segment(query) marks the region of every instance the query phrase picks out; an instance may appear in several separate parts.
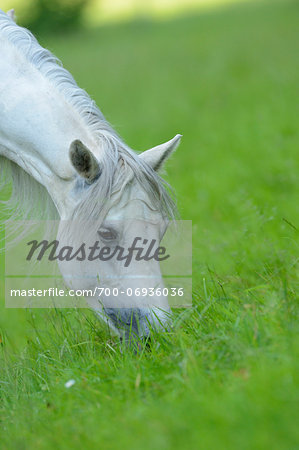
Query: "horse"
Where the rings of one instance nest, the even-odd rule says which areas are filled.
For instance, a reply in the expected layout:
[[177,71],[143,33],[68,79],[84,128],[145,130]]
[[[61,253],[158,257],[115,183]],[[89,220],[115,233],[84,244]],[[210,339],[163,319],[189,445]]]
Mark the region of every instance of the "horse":
[[[14,217],[32,218],[36,213],[37,205],[42,204],[41,217],[56,219],[63,223],[75,223],[82,233],[97,234],[100,240],[108,245],[126,246],[133,222],[137,234],[149,239],[153,238],[159,243],[164,231],[160,225],[175,217],[176,204],[167,184],[159,175],[159,171],[177,147],[181,138],[180,133],[169,141],[137,154],[125,143],[107,121],[100,110],[85,91],[78,87],[73,77],[53,54],[41,46],[30,31],[17,25],[12,12],[6,13],[0,10],[0,149],[1,167],[5,182],[10,175],[12,182],[12,193],[7,205]],[[108,323],[111,328],[119,332],[124,327],[140,337],[149,337],[151,327],[158,329],[169,326],[171,311],[166,294],[159,298],[159,307],[155,306],[155,296],[140,304],[139,298],[122,296],[121,303],[115,305],[110,295],[104,295],[100,303],[94,299],[88,301],[100,318]],[[123,265],[110,262],[110,271],[117,273],[122,287],[129,280],[139,286],[138,277],[133,277],[136,269],[134,264],[124,270]],[[144,262],[144,281],[153,278],[156,286],[163,286],[159,262]],[[102,275],[100,266],[88,280],[88,286],[100,286]],[[59,267],[64,277],[64,264]]]

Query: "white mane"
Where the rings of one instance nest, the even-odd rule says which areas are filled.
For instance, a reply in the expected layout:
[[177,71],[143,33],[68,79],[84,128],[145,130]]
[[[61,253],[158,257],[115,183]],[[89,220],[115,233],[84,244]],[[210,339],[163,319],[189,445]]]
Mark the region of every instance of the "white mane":
[[[15,46],[18,51],[25,57],[29,64],[33,65],[65,98],[68,103],[79,113],[87,127],[91,130],[96,140],[103,143],[106,153],[101,177],[87,189],[80,204],[74,213],[74,217],[85,219],[90,216],[96,217],[102,210],[103,199],[110,198],[111,194],[119,191],[129,182],[133,175],[147,192],[152,200],[168,215],[174,216],[174,204],[165,187],[164,181],[124,143],[106,120],[100,110],[84,90],[78,87],[72,75],[62,67],[61,62],[47,50],[41,47],[33,35],[27,30],[15,24],[4,12],[0,10],[0,36]],[[4,202],[9,211],[14,213],[14,218],[32,218],[40,216],[40,205],[42,205],[42,218],[57,218],[57,211],[45,188],[38,183],[15,164],[1,157],[1,168],[3,175],[2,188],[7,182],[7,176],[12,176],[12,194],[8,202]]]

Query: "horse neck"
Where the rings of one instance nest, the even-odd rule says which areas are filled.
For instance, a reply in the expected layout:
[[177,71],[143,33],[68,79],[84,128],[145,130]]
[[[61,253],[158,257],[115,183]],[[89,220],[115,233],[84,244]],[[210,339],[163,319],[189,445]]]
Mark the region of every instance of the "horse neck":
[[68,211],[77,200],[70,195],[76,181],[76,173],[70,162],[69,155],[69,148],[72,140],[79,139],[93,151],[97,158],[101,159],[101,150],[97,144],[90,130],[80,115],[55,86],[32,65],[9,43],[2,44],[0,35],[0,59],[1,63],[0,80],[0,153],[17,164],[37,181],[46,187],[59,212],[60,216],[68,216]]

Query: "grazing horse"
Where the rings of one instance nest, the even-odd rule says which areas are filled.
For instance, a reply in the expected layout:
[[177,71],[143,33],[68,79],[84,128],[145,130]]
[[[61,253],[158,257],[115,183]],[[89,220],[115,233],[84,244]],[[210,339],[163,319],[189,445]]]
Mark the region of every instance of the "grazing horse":
[[[138,155],[123,142],[85,91],[79,88],[70,74],[50,52],[42,48],[31,33],[15,23],[12,13],[7,14],[0,10],[0,144],[1,166],[4,176],[12,175],[12,195],[8,203],[17,218],[20,207],[24,218],[32,218],[38,205],[42,205],[43,218],[56,218],[61,221],[70,221],[81,225],[81,231],[88,232],[84,227],[85,220],[95,224],[95,232],[103,242],[125,247],[133,218],[140,221],[138,231],[143,237],[154,238],[159,242],[163,233],[161,222],[174,217],[175,205],[164,182],[157,173],[167,159],[179,144],[181,134],[168,141]],[[158,328],[167,323],[170,309],[165,295],[161,307],[152,306],[155,299],[140,304],[137,299],[131,298],[127,308],[122,297],[122,307],[112,307],[108,294],[101,305],[90,302],[100,317],[109,322],[110,327],[118,329],[124,324],[140,336],[148,336],[151,325]],[[156,286],[163,286],[159,263],[144,263],[145,279],[154,278]],[[89,287],[99,285],[101,278],[100,268],[99,273],[88,279]],[[124,279],[134,280],[134,266],[127,268]],[[122,268],[112,266],[112,271],[119,273]],[[148,223],[152,224],[150,237],[148,229]]]

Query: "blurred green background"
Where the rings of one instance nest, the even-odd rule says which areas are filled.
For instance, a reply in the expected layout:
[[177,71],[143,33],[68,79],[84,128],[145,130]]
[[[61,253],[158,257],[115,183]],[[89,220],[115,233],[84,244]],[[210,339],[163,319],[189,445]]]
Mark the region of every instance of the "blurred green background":
[[216,8],[223,5],[246,2],[246,0],[151,0],[144,1],[140,0],[53,0],[2,0],[1,7],[4,11],[14,8],[17,12],[19,19],[23,25],[45,31],[38,22],[41,21],[48,31],[54,30],[66,26],[80,23],[89,26],[93,26],[105,23],[117,23],[142,17],[147,18],[162,19],[176,16],[188,11],[196,12],[200,10]]
[[[2,448],[131,448],[192,448],[299,449],[297,420],[299,395],[298,380],[298,168],[298,77],[299,9],[296,1],[127,1],[73,1],[17,0],[1,2],[2,9],[15,8],[19,23],[30,26],[42,44],[59,57],[81,87],[87,91],[123,138],[133,149],[142,150],[169,139],[177,133],[183,134],[182,144],[168,164],[165,177],[175,189],[182,219],[193,219],[193,308],[176,312],[176,326],[172,335],[153,339],[151,351],[137,355],[125,349],[86,311],[24,311],[4,309],[4,298],[0,310],[1,357],[0,362],[0,422],[3,427]],[[70,377],[76,380],[75,386],[66,391],[64,384]]]

